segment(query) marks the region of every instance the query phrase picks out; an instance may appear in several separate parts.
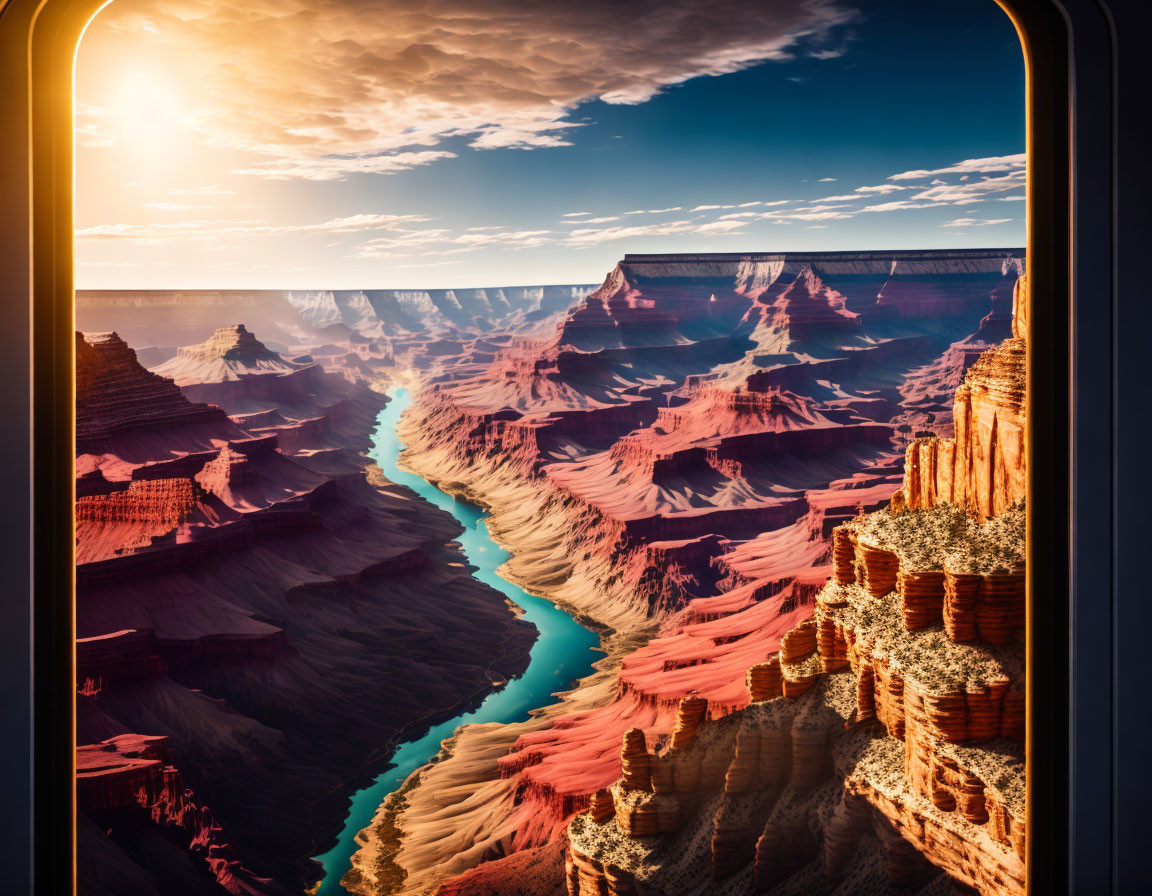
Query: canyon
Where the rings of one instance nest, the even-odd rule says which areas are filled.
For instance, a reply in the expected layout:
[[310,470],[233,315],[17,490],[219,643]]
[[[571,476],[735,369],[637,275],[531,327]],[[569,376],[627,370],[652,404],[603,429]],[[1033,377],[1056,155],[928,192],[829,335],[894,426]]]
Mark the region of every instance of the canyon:
[[[134,350],[114,331],[76,333],[76,593],[79,892],[112,896],[140,893],[294,893],[309,888],[321,872],[312,858],[340,827],[352,784],[382,766],[404,734],[452,717],[525,669],[535,634],[500,593],[472,576],[457,541],[461,525],[411,492],[384,482],[367,457],[374,425],[387,400],[349,365],[324,365],[299,348],[322,347],[335,335],[302,329],[283,356],[238,322],[208,329],[238,309],[214,305],[216,320],[186,316],[184,304],[164,301],[150,307],[140,296],[114,321],[141,336],[158,373],[145,369]],[[191,331],[208,339],[193,345],[157,347],[158,339]],[[343,354],[356,354],[351,329],[341,335]],[[540,289],[525,310],[538,309]]]
[[[581,878],[573,823],[628,770],[629,732],[658,747],[674,740],[686,696],[709,721],[740,718],[752,703],[747,674],[785,653],[787,637],[802,643],[833,572],[834,534],[864,513],[879,511],[905,487],[917,512],[934,507],[936,498],[905,484],[907,466],[935,457],[934,477],[971,484],[950,492],[979,518],[1014,505],[1022,482],[1022,346],[1010,344],[1023,253],[972,251],[751,256],[629,256],[547,339],[521,340],[482,370],[429,382],[401,423],[405,463],[429,481],[490,507],[489,530],[513,551],[504,575],[604,628],[605,657],[595,674],[526,724],[458,732],[432,765],[408,781],[401,798],[383,805],[346,882],[355,893],[735,893],[785,884],[727,874],[752,865],[752,855],[735,847],[717,877],[653,879],[604,871]],[[1001,638],[1020,630],[1020,574],[999,605],[983,613],[967,577],[968,603],[953,601],[955,629]],[[641,849],[667,848],[643,867],[652,869],[674,855],[710,860],[682,840],[654,843],[656,809],[636,810],[648,816],[637,832]],[[825,745],[840,690],[821,684],[823,730],[813,741]],[[933,625],[938,588],[922,602],[920,625]],[[765,822],[747,822],[738,839],[755,844]],[[712,812],[702,811],[692,843],[711,833]],[[710,761],[724,774],[732,757],[722,745]],[[796,806],[796,825],[809,827],[813,805]],[[762,792],[748,800],[770,810],[773,797]],[[822,745],[810,761],[828,767]],[[809,668],[818,661],[811,652],[798,656]],[[980,478],[992,458],[997,474]],[[794,859],[810,854],[799,840]]]
[[509,553],[499,575],[596,629],[604,652],[591,673],[521,720],[460,727],[380,805],[342,882],[347,893],[560,894],[1023,892],[1023,563],[1027,293],[1022,249],[625,257],[601,285],[409,293],[79,294],[80,328],[129,334],[149,372],[118,335],[78,339],[78,633],[81,751],[90,758],[84,839],[96,880],[194,878],[210,892],[303,892],[354,781],[385,761],[405,726],[426,726],[523,671],[533,634],[461,559],[456,522],[369,466],[373,424],[397,384],[414,396],[398,425],[400,467],[486,511],[488,534]]

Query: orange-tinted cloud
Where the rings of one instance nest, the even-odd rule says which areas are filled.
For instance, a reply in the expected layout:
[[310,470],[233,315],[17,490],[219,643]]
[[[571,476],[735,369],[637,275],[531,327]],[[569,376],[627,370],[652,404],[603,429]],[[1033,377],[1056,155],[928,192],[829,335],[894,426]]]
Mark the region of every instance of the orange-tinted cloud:
[[854,13],[836,0],[578,0],[223,0],[117,0],[98,19],[86,40],[99,42],[110,64],[130,47],[150,46],[153,58],[183,90],[200,129],[219,145],[258,152],[263,158],[243,171],[273,178],[335,179],[360,171],[385,173],[431,163],[452,155],[440,145],[453,137],[475,148],[563,146],[579,123],[572,111],[595,97],[609,103],[641,103],[672,85],[697,77],[728,73],[768,60],[835,56],[835,29],[853,19]]

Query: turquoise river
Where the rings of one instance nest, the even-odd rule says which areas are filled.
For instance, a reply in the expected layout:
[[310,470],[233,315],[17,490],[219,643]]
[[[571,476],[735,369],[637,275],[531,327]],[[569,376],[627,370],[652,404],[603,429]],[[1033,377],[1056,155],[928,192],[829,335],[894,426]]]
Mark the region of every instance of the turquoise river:
[[410,488],[431,503],[455,517],[465,529],[458,539],[471,565],[477,568],[474,577],[500,592],[522,609],[524,618],[537,628],[539,635],[532,648],[527,671],[490,694],[479,707],[438,724],[415,739],[400,744],[392,756],[389,767],[368,786],[352,795],[349,812],[336,845],[328,852],[317,857],[326,872],[316,896],[342,896],[345,892],[340,882],[356,849],[355,835],[369,824],[382,801],[399,787],[410,774],[428,763],[438,753],[442,741],[451,736],[457,727],[471,723],[516,722],[528,719],[531,710],[553,703],[553,693],[568,689],[573,681],[592,672],[592,663],[599,659],[598,636],[545,599],[530,594],[500,577],[496,570],[510,555],[489,538],[483,508],[454,498],[418,476],[398,467],[398,456],[404,447],[395,431],[401,415],[412,401],[406,389],[391,392],[391,401],[379,415],[371,457],[389,480]]

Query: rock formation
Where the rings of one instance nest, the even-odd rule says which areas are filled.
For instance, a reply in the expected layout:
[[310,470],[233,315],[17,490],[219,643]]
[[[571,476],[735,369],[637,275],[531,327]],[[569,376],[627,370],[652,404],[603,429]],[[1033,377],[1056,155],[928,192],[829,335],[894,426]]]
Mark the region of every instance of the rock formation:
[[[1024,497],[1026,486],[1026,431],[1023,425],[1027,354],[1023,338],[1016,335],[981,355],[968,372],[955,398],[955,439],[926,438],[913,441],[907,448],[908,481],[906,495],[909,508],[930,507],[940,500],[964,506],[983,517],[996,516]],[[1015,307],[1026,308],[1026,280],[1017,281]],[[1013,330],[1023,332],[1017,323]]]
[[282,451],[295,454],[344,445],[367,451],[380,397],[356,377],[327,372],[316,360],[289,359],[268,348],[241,324],[218,328],[206,342],[180,348],[175,357],[155,368],[155,373],[172,378],[189,399],[219,405],[251,434],[275,433]]
[[239,380],[244,377],[285,375],[294,371],[303,365],[286,360],[263,344],[242,323],[232,326],[217,328],[209,339],[200,344],[180,348],[175,357],[155,368],[155,373],[173,379],[178,386],[194,388],[199,385]]
[[956,393],[957,418],[974,412],[988,425],[958,425],[948,451],[962,471],[982,465],[995,472],[972,489],[926,488],[923,443],[909,449],[903,487],[888,507],[839,524],[832,531],[831,576],[816,596],[814,613],[781,638],[778,656],[749,670],[749,706],[707,721],[687,744],[674,738],[643,760],[653,769],[650,786],[631,770],[645,732],[630,729],[621,755],[626,774],[610,788],[616,814],[584,812],[568,824],[565,875],[568,896],[612,894],[745,893],[853,892],[858,893],[975,891],[982,894],[1023,894],[1026,833],[1024,631],[1026,453],[997,441],[996,432],[1025,433],[1026,283],[1016,287],[1016,335],[986,352],[970,369]]
[[[392,867],[404,869],[405,889],[388,889],[375,878],[369,850],[357,860],[357,893],[499,890],[530,892],[523,869],[552,867],[550,847],[595,794],[601,822],[610,801],[615,823],[656,831],[698,810],[675,789],[674,765],[662,762],[677,728],[690,729],[681,700],[689,694],[704,707],[686,751],[714,724],[758,701],[796,701],[823,689],[820,649],[848,670],[848,647],[813,616],[824,582],[855,545],[831,542],[834,530],[884,506],[904,482],[904,459],[913,437],[953,438],[953,396],[972,360],[1007,335],[1008,301],[1022,265],[1021,253],[972,251],[751,256],[629,256],[551,333],[497,343],[490,360],[429,378],[401,425],[405,462],[428,480],[490,506],[489,531],[512,550],[507,576],[608,628],[601,671],[530,722],[500,730],[464,730],[406,794],[404,807],[387,815]],[[738,746],[732,732],[732,752],[707,771],[709,781],[734,798],[757,790],[752,768],[764,746]],[[737,812],[718,829],[719,867],[729,868],[762,831]],[[916,591],[939,583],[941,620],[945,575],[906,575],[914,624],[934,625],[933,597]],[[647,754],[649,789],[620,789],[621,745],[631,728],[645,735],[629,734],[628,775],[641,783]],[[874,556],[872,588],[895,588],[901,569]],[[879,833],[871,835],[856,872],[867,877],[876,869]],[[958,624],[980,615],[965,605],[965,581],[956,567]],[[1015,631],[1011,597],[985,628]],[[815,782],[832,773],[830,760],[803,772]],[[624,876],[609,868],[597,886],[623,887]],[[435,793],[450,786],[460,802],[445,809]],[[509,856],[453,878],[492,855]]]
[[515,618],[501,595],[472,578],[454,541],[459,525],[405,490],[367,481],[363,455],[384,396],[311,363],[287,362],[242,327],[228,327],[178,358],[183,389],[225,406],[192,402],[173,380],[147,371],[115,333],[77,337],[77,662],[81,893],[284,894],[301,891],[319,876],[311,857],[340,827],[348,784],[380,765],[400,730],[455,714],[488,692],[493,681],[522,671],[535,632]]
[[[78,747],[76,754],[76,798],[78,810],[83,813],[79,836],[82,891],[122,893],[136,881],[125,881],[123,870],[114,866],[118,858],[135,864],[142,872],[168,884],[199,872],[205,892],[229,893],[235,896],[288,895],[289,891],[270,879],[258,877],[243,865],[210,810],[198,803],[192,790],[187,788],[168,747],[169,737],[126,734]],[[92,848],[94,840],[102,836],[117,841],[120,853]]]
[[[78,290],[76,298],[76,324],[83,331],[114,329],[139,350],[146,367],[182,362],[179,347],[212,341],[214,330],[242,321],[251,332],[261,334],[271,351],[287,354],[290,361],[303,357],[353,378],[370,381],[384,372],[424,371],[434,376],[458,369],[463,365],[490,362],[497,345],[511,334],[530,334],[549,326],[594,287],[589,284],[454,290],[341,290],[301,291],[217,290],[150,291]],[[181,380],[175,369],[164,374]],[[207,376],[203,381],[218,381],[218,376]]]
[[[86,334],[76,333],[76,437],[78,454],[103,454],[112,446],[146,454],[151,450],[162,451],[161,442],[168,443],[170,452],[188,451],[190,446],[209,447],[221,440],[240,437],[240,431],[219,408],[190,402],[172,381],[147,371],[139,365],[134,351],[114,332]],[[142,442],[138,449],[132,442]]]

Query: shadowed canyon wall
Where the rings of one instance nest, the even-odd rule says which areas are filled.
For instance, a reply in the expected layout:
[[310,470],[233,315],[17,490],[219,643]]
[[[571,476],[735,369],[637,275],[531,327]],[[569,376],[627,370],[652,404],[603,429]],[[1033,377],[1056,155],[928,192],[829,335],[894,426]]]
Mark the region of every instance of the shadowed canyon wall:
[[319,873],[309,858],[339,828],[349,783],[381,762],[403,730],[454,714],[524,667],[535,632],[517,620],[501,596],[472,578],[454,541],[459,524],[403,488],[384,489],[363,455],[384,396],[313,361],[284,359],[241,325],[218,328],[205,343],[184,348],[157,373],[148,372],[117,333],[77,334],[77,656],[80,891],[87,894],[172,893],[300,893]]

